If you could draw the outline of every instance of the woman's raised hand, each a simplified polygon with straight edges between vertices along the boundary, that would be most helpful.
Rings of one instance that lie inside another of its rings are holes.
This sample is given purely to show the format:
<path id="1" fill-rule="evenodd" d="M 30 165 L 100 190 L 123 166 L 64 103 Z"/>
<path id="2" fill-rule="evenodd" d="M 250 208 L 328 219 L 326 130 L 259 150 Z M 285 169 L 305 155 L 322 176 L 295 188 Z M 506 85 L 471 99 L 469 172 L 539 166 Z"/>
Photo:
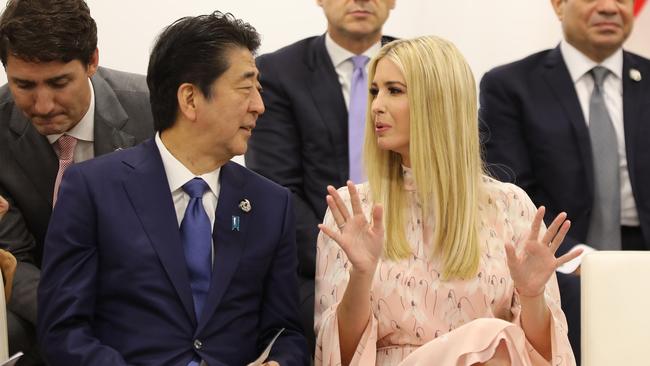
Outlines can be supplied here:
<path id="1" fill-rule="evenodd" d="M 508 266 L 515 285 L 520 295 L 528 297 L 534 297 L 542 294 L 546 284 L 553 273 L 558 267 L 580 255 L 583 250 L 575 250 L 556 258 L 555 253 L 562 242 L 570 227 L 570 223 L 565 212 L 559 214 L 553 221 L 542 238 L 539 238 L 540 229 L 545 213 L 545 209 L 542 205 L 537 211 L 532 223 L 529 234 L 518 254 L 512 243 L 507 243 L 505 247 L 506 251 Z"/>
<path id="2" fill-rule="evenodd" d="M 348 180 L 347 185 L 351 199 L 352 212 L 350 212 L 339 194 L 333 186 L 327 186 L 328 194 L 326 198 L 328 206 L 339 229 L 328 227 L 322 224 L 319 225 L 320 230 L 334 240 L 343 250 L 352 264 L 353 270 L 361 273 L 374 274 L 375 269 L 382 252 L 384 239 L 383 216 L 383 209 L 381 205 L 374 205 L 372 209 L 372 219 L 369 223 L 363 212 L 359 195 L 354 184 Z"/>

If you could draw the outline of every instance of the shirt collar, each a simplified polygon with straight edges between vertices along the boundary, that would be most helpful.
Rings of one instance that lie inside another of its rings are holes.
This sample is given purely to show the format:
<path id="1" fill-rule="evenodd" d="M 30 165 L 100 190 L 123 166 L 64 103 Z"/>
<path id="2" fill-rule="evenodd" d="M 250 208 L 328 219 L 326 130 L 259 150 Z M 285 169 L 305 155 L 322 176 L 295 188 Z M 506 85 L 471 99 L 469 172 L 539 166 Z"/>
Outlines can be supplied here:
<path id="1" fill-rule="evenodd" d="M 64 133 L 68 135 L 74 137 L 78 140 L 90 142 L 94 142 L 94 121 L 95 101 L 94 88 L 89 77 L 88 81 L 90 89 L 90 101 L 88 109 L 85 114 L 78 123 L 69 130 Z M 58 140 L 58 138 L 64 134 L 56 134 L 52 135 L 47 135 L 47 139 L 51 144 Z"/>
<path id="2" fill-rule="evenodd" d="M 355 54 L 342 47 L 333 40 L 327 32 L 325 42 L 325 46 L 335 68 L 339 66 L 342 63 L 350 59 L 351 57 L 356 56 Z M 381 41 L 379 41 L 362 53 L 370 59 L 380 51 L 381 47 Z"/>
<path id="3" fill-rule="evenodd" d="M 171 153 L 166 147 L 160 138 L 160 134 L 156 132 L 155 141 L 161 156 L 161 157 L 171 192 L 181 189 L 184 184 L 197 177 L 175 157 Z M 203 179 L 208 185 L 213 194 L 218 197 L 218 186 L 220 167 L 215 170 L 198 176 L 198 177 Z"/>
<path id="4" fill-rule="evenodd" d="M 587 73 L 595 66 L 602 66 L 606 68 L 619 79 L 621 79 L 623 66 L 623 53 L 622 48 L 620 48 L 601 63 L 597 63 L 589 58 L 565 40 L 560 43 L 561 53 L 569 72 L 573 82 L 575 83 Z"/>

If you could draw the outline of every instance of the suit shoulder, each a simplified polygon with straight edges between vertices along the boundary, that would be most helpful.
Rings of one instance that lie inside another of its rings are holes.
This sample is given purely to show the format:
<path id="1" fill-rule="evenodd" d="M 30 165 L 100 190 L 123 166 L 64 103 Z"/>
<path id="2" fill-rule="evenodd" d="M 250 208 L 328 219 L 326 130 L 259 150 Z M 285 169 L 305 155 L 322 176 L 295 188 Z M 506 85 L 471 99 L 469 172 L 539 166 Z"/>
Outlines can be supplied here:
<path id="1" fill-rule="evenodd" d="M 504 79 L 509 79 L 513 78 L 513 75 L 527 75 L 531 70 L 541 66 L 545 63 L 548 55 L 554 49 L 549 49 L 547 50 L 541 51 L 527 56 L 523 58 L 510 63 L 498 66 L 492 69 L 485 74 L 485 77 L 497 79 L 506 78 Z"/>
<path id="2" fill-rule="evenodd" d="M 647 58 L 643 56 L 633 53 L 632 52 L 624 51 L 624 55 L 632 61 L 635 67 L 637 67 L 642 68 L 646 70 L 650 70 L 650 59 Z"/>
<path id="3" fill-rule="evenodd" d="M 108 178 L 116 176 L 117 169 L 127 163 L 124 162 L 133 160 L 133 157 L 137 154 L 142 154 L 140 150 L 143 149 L 143 143 L 129 148 L 117 150 L 108 154 L 104 154 L 82 162 L 76 163 L 71 166 L 84 172 L 94 176 Z"/>
<path id="4" fill-rule="evenodd" d="M 115 70 L 103 67 L 99 67 L 97 71 L 97 76 L 101 77 L 116 93 L 123 92 L 140 93 L 144 93 L 148 95 L 149 92 L 145 77 L 144 75 Z"/>
<path id="5" fill-rule="evenodd" d="M 251 184 L 264 191 L 270 193 L 281 195 L 289 194 L 288 189 L 255 172 L 239 164 L 234 162 L 228 163 L 230 169 L 236 170 L 240 174 L 247 185 Z"/>
<path id="6" fill-rule="evenodd" d="M 298 41 L 289 45 L 283 47 L 275 51 L 261 55 L 257 59 L 262 62 L 289 59 L 302 58 L 306 51 L 315 46 L 317 42 L 322 36 L 313 36 Z"/>

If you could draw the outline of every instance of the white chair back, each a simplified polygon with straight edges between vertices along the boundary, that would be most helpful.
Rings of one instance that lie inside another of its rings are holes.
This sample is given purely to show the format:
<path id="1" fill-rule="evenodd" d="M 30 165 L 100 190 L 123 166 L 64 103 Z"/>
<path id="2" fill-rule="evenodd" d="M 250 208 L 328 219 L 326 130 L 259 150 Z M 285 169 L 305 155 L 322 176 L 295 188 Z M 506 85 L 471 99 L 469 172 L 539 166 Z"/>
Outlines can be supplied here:
<path id="1" fill-rule="evenodd" d="M 581 350 L 583 366 L 639 365 L 650 364 L 650 283 L 650 252 L 630 251 L 600 251 L 585 255 L 581 267 Z"/>

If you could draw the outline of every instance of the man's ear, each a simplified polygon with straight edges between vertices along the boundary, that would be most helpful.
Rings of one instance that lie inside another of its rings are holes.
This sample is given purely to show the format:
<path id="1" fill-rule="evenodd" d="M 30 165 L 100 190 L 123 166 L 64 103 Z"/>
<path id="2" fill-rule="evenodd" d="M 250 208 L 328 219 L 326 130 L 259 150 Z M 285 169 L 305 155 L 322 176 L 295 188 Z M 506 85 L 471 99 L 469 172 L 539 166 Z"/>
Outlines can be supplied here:
<path id="1" fill-rule="evenodd" d="M 557 17 L 561 22 L 563 18 L 564 7 L 566 0 L 550 0 L 551 4 L 552 5 Z"/>
<path id="2" fill-rule="evenodd" d="M 90 58 L 87 69 L 87 77 L 91 77 L 96 73 L 98 66 L 99 57 L 99 53 L 98 48 L 96 48 Z"/>
<path id="3" fill-rule="evenodd" d="M 179 113 L 183 115 L 186 120 L 195 121 L 197 117 L 197 103 L 200 96 L 197 88 L 194 84 L 188 83 L 184 83 L 179 86 L 177 93 L 177 99 L 179 107 Z"/>

